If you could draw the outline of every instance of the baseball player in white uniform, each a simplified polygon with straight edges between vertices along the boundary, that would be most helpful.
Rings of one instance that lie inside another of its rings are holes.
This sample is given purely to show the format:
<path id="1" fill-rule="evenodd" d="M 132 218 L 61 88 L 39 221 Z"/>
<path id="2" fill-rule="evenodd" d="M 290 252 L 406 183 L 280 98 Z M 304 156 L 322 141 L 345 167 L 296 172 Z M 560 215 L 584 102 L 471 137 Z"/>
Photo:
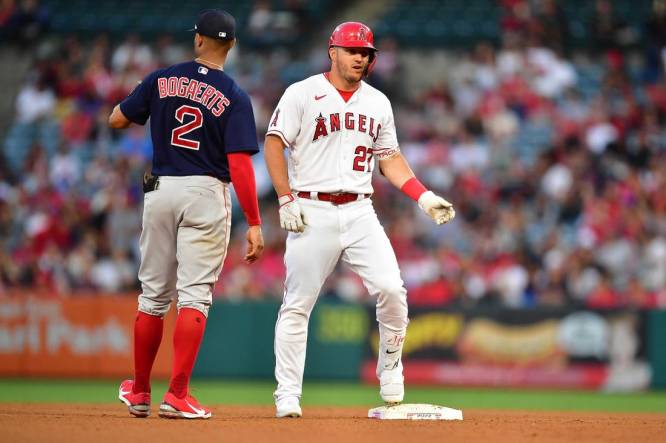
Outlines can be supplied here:
<path id="1" fill-rule="evenodd" d="M 309 317 L 324 282 L 341 257 L 362 279 L 369 293 L 377 297 L 376 312 L 380 335 L 379 357 L 377 367 L 381 398 L 388 403 L 400 403 L 404 395 L 401 355 L 408 319 L 406 292 L 394 252 L 373 208 L 370 197 L 373 192 L 371 181 L 375 164 L 392 184 L 417 201 L 420 207 L 438 224 L 446 223 L 456 215 L 451 203 L 429 191 L 417 180 L 400 151 L 390 102 L 384 94 L 363 81 L 374 65 L 376 57 L 372 31 L 363 23 L 347 22 L 336 27 L 329 41 L 330 72 L 313 76 L 292 85 L 286 90 L 271 118 L 265 144 L 265 156 L 268 170 L 279 198 L 281 226 L 289 232 L 285 252 L 286 278 L 284 296 L 276 324 L 275 343 L 277 389 L 274 393 L 277 417 L 300 417 L 302 413 L 300 405 Z M 283 154 L 288 148 L 288 163 Z"/>

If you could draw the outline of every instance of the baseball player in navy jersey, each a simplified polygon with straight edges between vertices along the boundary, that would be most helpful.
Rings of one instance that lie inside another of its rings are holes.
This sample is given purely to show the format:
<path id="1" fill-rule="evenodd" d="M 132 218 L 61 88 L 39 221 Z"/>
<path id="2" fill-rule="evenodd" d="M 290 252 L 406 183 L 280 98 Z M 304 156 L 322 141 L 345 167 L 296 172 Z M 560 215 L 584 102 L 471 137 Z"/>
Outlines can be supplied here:
<path id="1" fill-rule="evenodd" d="M 178 313 L 173 337 L 174 359 L 170 384 L 159 409 L 160 417 L 197 419 L 211 417 L 211 411 L 198 403 L 188 390 L 190 377 L 204 332 L 207 316 L 212 300 L 212 289 L 221 270 L 229 241 L 231 218 L 230 181 L 234 188 L 248 223 L 246 263 L 252 263 L 262 255 L 263 243 L 253 169 L 250 156 L 258 151 L 255 122 L 249 96 L 222 70 L 227 54 L 235 43 L 235 19 L 223 10 L 208 10 L 201 13 L 194 29 L 195 60 L 155 71 L 147 76 L 124 101 L 114 108 L 108 123 L 112 128 L 124 128 L 133 123 L 144 125 L 150 116 L 154 155 L 151 174 L 145 176 L 143 226 L 140 242 L 141 260 L 139 275 L 142 287 L 134 330 L 134 378 L 120 384 L 119 398 L 134 416 L 147 417 L 150 412 L 150 373 L 162 337 L 163 319 L 173 300 L 177 300 Z"/>
<path id="2" fill-rule="evenodd" d="M 277 417 L 300 417 L 302 413 L 300 406 L 309 317 L 324 282 L 341 257 L 362 278 L 368 291 L 377 298 L 376 311 L 380 335 L 379 357 L 377 367 L 381 398 L 388 403 L 400 403 L 404 395 L 401 355 L 408 321 L 406 293 L 394 252 L 373 208 L 370 197 L 373 191 L 371 181 L 375 164 L 390 182 L 414 200 L 438 224 L 446 223 L 456 215 L 449 202 L 429 191 L 417 180 L 400 151 L 390 102 L 384 94 L 363 81 L 374 65 L 377 56 L 371 29 L 359 22 L 347 22 L 336 27 L 329 40 L 330 72 L 313 76 L 290 86 L 284 93 L 270 121 L 265 144 L 265 159 L 280 202 L 280 225 L 288 231 L 285 255 L 286 274 L 285 293 L 276 324 L 275 345 L 277 389 L 274 393 Z M 288 163 L 282 153 L 288 147 Z"/>

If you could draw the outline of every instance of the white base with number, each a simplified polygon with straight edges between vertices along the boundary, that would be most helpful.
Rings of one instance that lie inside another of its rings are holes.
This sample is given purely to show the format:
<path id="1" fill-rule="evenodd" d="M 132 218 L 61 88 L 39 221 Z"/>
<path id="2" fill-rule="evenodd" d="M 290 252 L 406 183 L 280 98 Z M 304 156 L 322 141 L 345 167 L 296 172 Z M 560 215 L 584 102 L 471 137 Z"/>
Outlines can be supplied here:
<path id="1" fill-rule="evenodd" d="M 371 418 L 389 420 L 463 420 L 463 414 L 461 410 L 428 404 L 398 404 L 396 405 L 389 405 L 373 408 L 368 411 L 368 417 Z"/>

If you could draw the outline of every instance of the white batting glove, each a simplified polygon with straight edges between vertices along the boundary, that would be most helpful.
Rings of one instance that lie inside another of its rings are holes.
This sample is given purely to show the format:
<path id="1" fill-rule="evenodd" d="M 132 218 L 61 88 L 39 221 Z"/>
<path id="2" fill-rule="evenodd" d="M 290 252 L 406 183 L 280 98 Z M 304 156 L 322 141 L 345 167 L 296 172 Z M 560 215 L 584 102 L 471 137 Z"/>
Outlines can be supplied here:
<path id="1" fill-rule="evenodd" d="M 302 233 L 305 227 L 303 218 L 303 214 L 296 198 L 291 194 L 286 194 L 278 198 L 280 206 L 279 208 L 280 224 L 282 228 L 288 231 L 296 233 Z"/>
<path id="2" fill-rule="evenodd" d="M 431 191 L 427 191 L 421 195 L 418 201 L 419 207 L 439 225 L 446 223 L 453 219 L 455 216 L 455 211 L 452 204 L 443 198 L 435 194 Z"/>

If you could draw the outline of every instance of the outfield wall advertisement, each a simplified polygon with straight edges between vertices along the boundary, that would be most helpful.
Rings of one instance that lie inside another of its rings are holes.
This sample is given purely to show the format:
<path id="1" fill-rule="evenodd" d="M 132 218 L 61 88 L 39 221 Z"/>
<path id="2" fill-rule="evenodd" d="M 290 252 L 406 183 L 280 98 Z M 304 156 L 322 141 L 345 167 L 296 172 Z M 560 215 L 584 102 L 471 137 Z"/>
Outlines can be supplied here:
<path id="1" fill-rule="evenodd" d="M 666 386 L 666 311 L 599 311 L 560 309 L 504 310 L 496 309 L 429 310 L 412 308 L 404 351 L 405 376 L 409 384 L 440 384 L 452 386 L 501 386 L 593 389 L 627 391 Z M 132 374 L 132 334 L 137 305 L 135 294 L 125 296 L 92 294 L 61 298 L 51 298 L 24 293 L 0 298 L 0 376 L 124 377 Z M 274 301 L 254 302 L 215 302 L 210 310 L 206 332 L 193 375 L 208 377 L 272 378 L 274 369 L 273 334 L 279 304 Z M 322 300 L 312 313 L 309 330 L 305 378 L 310 379 L 361 379 L 375 384 L 377 335 L 374 309 Z M 172 352 L 171 342 L 175 313 L 173 308 L 167 317 L 162 344 L 154 369 L 154 377 L 169 377 Z"/>
<path id="2" fill-rule="evenodd" d="M 48 298 L 22 295 L 6 297 L 0 301 L 0 376 L 42 376 L 121 377 L 131 375 L 133 366 L 132 355 L 133 350 L 132 333 L 137 305 L 136 297 L 110 296 L 79 296 L 72 298 Z M 171 346 L 162 346 L 154 366 L 154 374 L 158 377 L 166 377 L 170 374 Z M 163 336 L 171 338 L 174 316 L 168 315 Z"/>
<path id="3" fill-rule="evenodd" d="M 465 386 L 498 386 L 600 389 L 615 391 L 630 391 L 649 388 L 652 376 L 651 367 L 647 362 L 646 327 L 646 313 L 622 311 L 528 310 L 490 310 L 477 309 L 457 311 L 412 310 L 403 352 L 406 379 L 412 383 L 426 383 Z M 363 366 L 362 377 L 369 382 L 375 379 L 375 360 L 377 353 L 377 330 L 370 335 L 368 347 L 370 357 Z"/>
<path id="4" fill-rule="evenodd" d="M 95 294 L 82 294 L 69 298 L 51 298 L 18 294 L 0 299 L 0 376 L 87 377 L 124 377 L 132 375 L 133 327 L 137 306 L 136 294 L 126 296 Z M 214 303 L 209 313 L 206 331 L 194 371 L 194 376 L 217 377 L 272 378 L 274 369 L 273 339 L 275 322 L 279 305 L 273 301 Z M 308 344 L 306 377 L 317 379 L 357 379 L 365 353 L 369 322 L 365 308 L 361 306 L 321 302 L 315 309 L 311 316 Z M 171 370 L 172 347 L 171 343 L 176 309 L 172 309 L 167 317 L 162 342 L 153 371 L 153 377 L 168 378 Z"/>

